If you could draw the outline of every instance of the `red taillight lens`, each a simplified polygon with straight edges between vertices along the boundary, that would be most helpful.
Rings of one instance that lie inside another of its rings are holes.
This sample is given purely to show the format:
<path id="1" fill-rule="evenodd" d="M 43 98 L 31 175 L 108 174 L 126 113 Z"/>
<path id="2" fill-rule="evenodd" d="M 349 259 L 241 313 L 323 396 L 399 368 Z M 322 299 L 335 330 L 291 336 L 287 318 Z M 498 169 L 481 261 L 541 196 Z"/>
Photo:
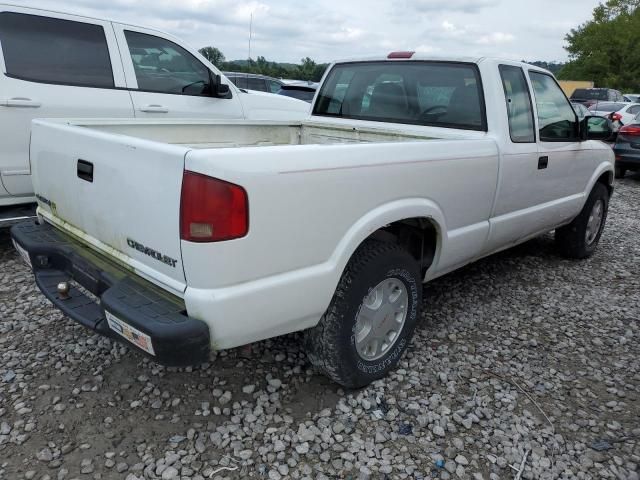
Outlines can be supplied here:
<path id="1" fill-rule="evenodd" d="M 622 115 L 618 113 L 612 113 L 610 116 L 611 120 L 614 121 L 618 121 L 622 120 Z"/>
<path id="2" fill-rule="evenodd" d="M 626 136 L 640 136 L 640 124 L 631 124 L 633 125 L 628 125 L 621 127 L 618 133 L 620 134 L 624 134 Z"/>
<path id="3" fill-rule="evenodd" d="M 185 170 L 183 177 L 181 197 L 180 216 L 181 239 L 194 242 L 211 242 L 229 240 L 242 237 L 247 234 L 249 225 L 248 214 L 248 200 L 246 191 L 240 186 L 215 178 Z"/>

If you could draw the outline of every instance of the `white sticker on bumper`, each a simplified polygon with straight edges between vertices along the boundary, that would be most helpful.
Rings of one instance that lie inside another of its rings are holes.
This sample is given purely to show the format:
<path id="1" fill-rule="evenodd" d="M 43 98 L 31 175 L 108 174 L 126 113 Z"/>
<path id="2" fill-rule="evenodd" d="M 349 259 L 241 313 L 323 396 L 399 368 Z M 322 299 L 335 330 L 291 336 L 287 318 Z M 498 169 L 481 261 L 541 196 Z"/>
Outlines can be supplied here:
<path id="1" fill-rule="evenodd" d="M 110 328 L 133 344 L 150 354 L 155 356 L 155 354 L 150 336 L 145 334 L 117 318 L 116 316 L 105 310 L 106 318 Z"/>
<path id="2" fill-rule="evenodd" d="M 26 250 L 19 245 L 15 240 L 12 240 L 15 248 L 18 252 L 22 258 L 28 265 L 31 268 L 33 268 L 32 265 L 29 255 Z"/>

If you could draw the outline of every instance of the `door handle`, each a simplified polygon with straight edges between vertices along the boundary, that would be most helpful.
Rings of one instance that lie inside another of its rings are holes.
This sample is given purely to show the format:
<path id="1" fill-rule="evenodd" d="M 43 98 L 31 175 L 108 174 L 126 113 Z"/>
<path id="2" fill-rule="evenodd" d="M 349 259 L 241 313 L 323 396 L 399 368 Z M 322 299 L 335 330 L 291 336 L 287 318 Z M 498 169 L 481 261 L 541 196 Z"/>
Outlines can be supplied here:
<path id="1" fill-rule="evenodd" d="M 548 163 L 549 159 L 548 156 L 540 156 L 538 160 L 538 169 L 545 169 L 548 167 Z"/>
<path id="2" fill-rule="evenodd" d="M 8 107 L 21 108 L 39 108 L 41 105 L 41 103 L 25 97 L 16 97 L 8 99 L 4 105 Z"/>
<path id="3" fill-rule="evenodd" d="M 156 104 L 151 104 L 153 105 L 147 105 L 140 108 L 141 113 L 142 112 L 153 113 L 168 113 L 169 109 L 165 106 Z"/>

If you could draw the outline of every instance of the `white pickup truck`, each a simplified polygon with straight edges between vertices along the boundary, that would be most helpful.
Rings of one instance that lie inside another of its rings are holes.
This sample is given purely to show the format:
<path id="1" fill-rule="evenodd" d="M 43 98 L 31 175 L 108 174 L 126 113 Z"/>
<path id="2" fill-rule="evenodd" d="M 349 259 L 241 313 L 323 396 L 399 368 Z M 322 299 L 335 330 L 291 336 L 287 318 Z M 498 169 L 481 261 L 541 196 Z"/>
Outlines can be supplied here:
<path id="1" fill-rule="evenodd" d="M 194 49 L 169 34 L 147 28 L 58 12 L 0 3 L 0 129 L 2 137 L 0 144 L 0 226 L 26 214 L 23 205 L 35 202 L 31 178 L 32 169 L 29 160 L 30 122 L 35 118 L 86 118 L 166 118 L 173 117 L 234 119 L 304 119 L 309 113 L 309 104 L 281 96 L 238 89 Z"/>
<path id="2" fill-rule="evenodd" d="M 40 221 L 13 226 L 12 236 L 17 248 L 34 270 L 36 282 L 46 297 L 71 318 L 103 334 L 127 340 L 159 362 L 176 365 L 205 361 L 211 349 L 224 349 L 304 329 L 309 360 L 332 379 L 349 388 L 365 385 L 391 370 L 409 344 L 422 308 L 422 284 L 475 260 L 554 229 L 561 253 L 579 259 L 593 254 L 604 226 L 613 183 L 613 152 L 597 139 L 609 137 L 612 128 L 605 118 L 588 117 L 581 123 L 551 74 L 528 64 L 484 58 L 429 59 L 396 52 L 387 57 L 337 62 L 330 67 L 317 94 L 310 118 L 300 122 L 101 120 L 35 120 L 32 127 L 31 155 Z"/>

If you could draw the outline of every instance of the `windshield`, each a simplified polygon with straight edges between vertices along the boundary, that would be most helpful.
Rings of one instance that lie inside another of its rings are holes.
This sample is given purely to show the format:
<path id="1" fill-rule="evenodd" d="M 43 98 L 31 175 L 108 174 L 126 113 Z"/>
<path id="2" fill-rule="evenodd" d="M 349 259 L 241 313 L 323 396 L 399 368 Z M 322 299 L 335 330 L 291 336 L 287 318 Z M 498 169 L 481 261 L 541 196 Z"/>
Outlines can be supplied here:
<path id="1" fill-rule="evenodd" d="M 313 114 L 353 119 L 477 130 L 486 130 L 483 96 L 477 68 L 474 64 L 418 61 L 381 61 L 340 64 L 334 66 L 323 84 Z"/>
<path id="2" fill-rule="evenodd" d="M 608 100 L 607 93 L 607 89 L 576 89 L 571 96 L 572 99 L 598 100 Z"/>
<path id="3" fill-rule="evenodd" d="M 602 102 L 593 105 L 588 109 L 591 111 L 610 112 L 614 112 L 619 110 L 623 108 L 627 104 L 623 103 Z"/>

